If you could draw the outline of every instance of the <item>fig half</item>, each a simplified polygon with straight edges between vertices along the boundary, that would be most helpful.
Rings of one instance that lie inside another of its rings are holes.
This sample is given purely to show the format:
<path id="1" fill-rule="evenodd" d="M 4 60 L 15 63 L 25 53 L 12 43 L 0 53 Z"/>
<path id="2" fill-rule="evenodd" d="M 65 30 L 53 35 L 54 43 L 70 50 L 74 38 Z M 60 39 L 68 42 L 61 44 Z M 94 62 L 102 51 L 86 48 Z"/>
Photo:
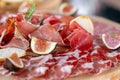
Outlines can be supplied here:
<path id="1" fill-rule="evenodd" d="M 59 13 L 63 15 L 73 15 L 77 10 L 77 8 L 72 5 L 68 3 L 62 3 L 59 8 Z"/>
<path id="2" fill-rule="evenodd" d="M 119 35 L 115 35 L 114 33 L 114 35 L 108 34 L 102 34 L 102 40 L 104 44 L 105 44 L 107 48 L 112 49 L 116 49 L 120 47 L 120 36 Z"/>
<path id="3" fill-rule="evenodd" d="M 78 17 L 77 17 L 72 20 L 71 19 L 70 25 L 75 21 L 77 23 L 84 29 L 88 32 L 92 34 L 93 36 L 94 32 L 94 27 L 91 19 L 87 16 L 80 16 Z"/>
<path id="4" fill-rule="evenodd" d="M 55 49 L 57 42 L 46 41 L 46 40 L 35 38 L 37 37 L 32 37 L 31 42 L 31 48 L 34 53 L 41 54 L 48 54 Z"/>
<path id="5" fill-rule="evenodd" d="M 22 61 L 18 56 L 16 53 L 14 53 L 9 57 L 8 57 L 4 63 L 4 68 L 5 68 L 11 71 L 16 71 L 20 69 L 24 68 L 24 65 Z"/>
<path id="6" fill-rule="evenodd" d="M 26 55 L 26 51 L 18 48 L 2 48 L 4 49 L 0 49 L 0 61 L 4 61 L 5 59 L 9 57 L 14 53 L 16 53 L 18 56 L 19 57 L 25 56 Z"/>

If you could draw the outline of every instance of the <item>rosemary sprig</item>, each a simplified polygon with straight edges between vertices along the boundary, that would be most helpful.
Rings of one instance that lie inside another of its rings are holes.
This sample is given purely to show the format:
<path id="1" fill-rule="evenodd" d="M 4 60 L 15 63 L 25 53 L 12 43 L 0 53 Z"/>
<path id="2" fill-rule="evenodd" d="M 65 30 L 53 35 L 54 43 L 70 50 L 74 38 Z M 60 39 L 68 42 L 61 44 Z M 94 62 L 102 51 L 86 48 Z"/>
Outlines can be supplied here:
<path id="1" fill-rule="evenodd" d="M 30 18 L 35 11 L 35 4 L 33 4 L 28 10 L 25 17 L 26 20 L 30 19 Z"/>

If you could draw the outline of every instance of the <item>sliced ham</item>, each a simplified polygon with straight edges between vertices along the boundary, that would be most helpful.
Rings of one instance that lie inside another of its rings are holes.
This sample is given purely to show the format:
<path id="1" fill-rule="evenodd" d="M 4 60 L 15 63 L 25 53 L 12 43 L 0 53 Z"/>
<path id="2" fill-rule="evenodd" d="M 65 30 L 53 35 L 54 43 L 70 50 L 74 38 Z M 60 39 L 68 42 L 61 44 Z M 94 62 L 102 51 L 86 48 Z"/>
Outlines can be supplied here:
<path id="1" fill-rule="evenodd" d="M 2 33 L 4 30 L 5 29 L 7 28 L 8 24 L 3 24 L 5 25 L 0 26 L 0 35 L 1 37 Z"/>
<path id="2" fill-rule="evenodd" d="M 51 25 L 62 22 L 56 17 L 58 16 L 49 16 L 51 17 L 46 18 L 43 23 L 50 23 Z"/>
<path id="3" fill-rule="evenodd" d="M 23 20 L 24 20 L 24 15 L 22 13 L 18 13 L 16 16 L 16 20 L 19 22 Z"/>
<path id="4" fill-rule="evenodd" d="M 17 27 L 20 32 L 20 34 L 21 32 L 23 36 L 28 39 L 28 35 L 37 29 L 37 27 L 29 22 L 25 21 L 21 21 L 23 22 L 17 22 Z"/>
<path id="5" fill-rule="evenodd" d="M 73 23 L 69 26 L 70 28 L 71 34 L 70 34 L 65 38 L 68 40 L 71 47 L 72 48 L 74 49 L 85 50 L 89 49 L 92 45 L 93 41 L 93 36 L 80 26 L 78 25 L 80 24 L 78 24 L 74 22 L 75 23 Z"/>
<path id="6" fill-rule="evenodd" d="M 15 26 L 15 24 L 13 23 L 15 23 L 14 19 L 10 19 L 10 22 L 7 22 L 6 25 L 1 28 L 0 31 L 3 30 L 0 34 L 1 35 L 0 38 L 0 48 L 13 47 L 14 47 L 26 50 L 28 49 L 29 43 L 21 34 Z"/>
<path id="7" fill-rule="evenodd" d="M 53 15 L 51 16 L 50 16 L 44 20 L 44 23 L 47 23 L 48 22 L 53 25 L 54 24 L 63 22 L 64 23 L 69 24 L 70 22 L 73 18 L 74 17 L 68 16 L 63 16 L 57 15 Z"/>
<path id="8" fill-rule="evenodd" d="M 83 30 L 81 30 L 77 29 L 73 31 L 67 38 L 69 40 L 71 48 L 76 49 L 82 50 L 86 50 L 90 48 L 92 46 L 92 42 L 93 42 L 91 34 L 90 34 L 87 32 Z"/>
<path id="9" fill-rule="evenodd" d="M 60 32 L 57 32 L 53 26 L 48 23 L 45 24 L 41 26 L 35 31 L 30 34 L 32 36 L 46 40 L 60 43 L 61 44 L 63 44 L 63 42 L 62 38 L 59 33 Z"/>
<path id="10" fill-rule="evenodd" d="M 11 40 L 14 35 L 15 26 L 14 23 L 14 19 L 13 18 L 9 18 L 7 23 L 0 28 L 0 41 L 1 45 L 5 45 L 6 44 Z"/>
<path id="11" fill-rule="evenodd" d="M 14 32 L 14 35 L 10 41 L 6 44 L 4 45 L 0 45 L 1 48 L 12 47 L 21 48 L 19 49 L 27 50 L 29 46 L 29 41 L 26 40 L 21 34 L 17 32 L 16 35 Z M 15 30 L 16 30 L 16 29 L 15 28 Z M 7 37 L 8 37 L 8 36 L 7 35 Z"/>
<path id="12" fill-rule="evenodd" d="M 12 39 L 8 44 L 4 45 L 0 45 L 1 48 L 12 47 L 21 48 L 19 49 L 27 50 L 29 45 L 29 42 L 25 39 L 24 39 L 17 37 L 13 37 Z"/>

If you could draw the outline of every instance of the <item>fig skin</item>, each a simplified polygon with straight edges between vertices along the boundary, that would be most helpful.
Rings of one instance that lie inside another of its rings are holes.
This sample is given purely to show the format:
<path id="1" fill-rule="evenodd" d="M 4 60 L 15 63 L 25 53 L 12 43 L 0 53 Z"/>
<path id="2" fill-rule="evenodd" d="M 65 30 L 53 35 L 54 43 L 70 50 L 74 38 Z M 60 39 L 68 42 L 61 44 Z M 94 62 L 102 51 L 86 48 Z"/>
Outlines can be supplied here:
<path id="1" fill-rule="evenodd" d="M 60 14 L 65 15 L 71 16 L 70 15 L 72 16 L 75 15 L 78 10 L 77 8 L 72 5 L 65 2 L 66 3 L 62 3 L 59 8 L 59 10 Z M 64 12 L 65 7 L 66 9 Z M 68 8 L 69 8 L 69 9 L 68 10 Z"/>
<path id="2" fill-rule="evenodd" d="M 3 64 L 4 68 L 10 71 L 17 71 L 23 68 L 24 68 L 24 64 L 22 68 L 18 67 L 20 66 L 16 66 L 8 59 L 7 58 Z"/>
<path id="3" fill-rule="evenodd" d="M 120 36 L 115 34 L 102 34 L 102 40 L 105 45 L 108 49 L 115 50 L 119 48 L 120 46 L 120 39 L 119 38 Z"/>

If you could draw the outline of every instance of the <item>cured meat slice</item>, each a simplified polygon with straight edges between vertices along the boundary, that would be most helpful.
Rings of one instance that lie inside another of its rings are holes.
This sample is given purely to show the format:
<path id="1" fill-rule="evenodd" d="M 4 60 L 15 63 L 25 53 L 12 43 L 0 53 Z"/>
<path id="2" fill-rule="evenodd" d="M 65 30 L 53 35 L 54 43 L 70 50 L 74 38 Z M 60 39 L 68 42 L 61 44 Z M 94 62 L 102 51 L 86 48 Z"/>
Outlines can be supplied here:
<path id="1" fill-rule="evenodd" d="M 41 66 L 32 67 L 31 70 L 32 71 L 28 74 L 33 75 L 30 77 L 41 77 L 45 75 L 48 71 L 49 67 L 48 69 L 48 66 L 41 65 Z"/>
<path id="2" fill-rule="evenodd" d="M 16 20 L 19 22 L 23 20 L 24 20 L 24 15 L 21 13 L 20 13 L 16 15 Z"/>
<path id="3" fill-rule="evenodd" d="M 27 40 L 15 37 L 13 37 L 11 41 L 7 44 L 3 46 L 0 46 L 1 48 L 12 47 L 21 48 L 19 49 L 27 50 L 29 45 L 29 42 Z"/>
<path id="4" fill-rule="evenodd" d="M 63 44 L 63 42 L 62 38 L 59 33 L 60 32 L 57 32 L 53 26 L 49 24 L 45 24 L 41 26 L 36 30 L 29 35 L 42 39 L 50 41 L 57 42 L 61 44 Z"/>
<path id="5" fill-rule="evenodd" d="M 14 35 L 15 26 L 14 28 L 15 24 L 14 26 L 14 21 L 13 17 L 9 18 L 8 17 L 7 23 L 0 28 L 0 33 L 1 37 L 0 38 L 1 40 L 0 41 L 1 45 L 5 45 L 6 44 L 11 40 Z"/>
<path id="6" fill-rule="evenodd" d="M 70 75 L 72 71 L 73 65 L 57 65 L 55 68 L 55 73 L 57 77 L 59 77 L 60 80 L 61 80 L 68 77 Z"/>
<path id="7" fill-rule="evenodd" d="M 98 48 L 98 49 L 93 50 L 90 55 L 91 55 L 92 59 L 92 61 L 104 60 L 108 59 L 107 58 L 103 51 L 102 50 L 101 52 L 102 48 Z"/>
<path id="8" fill-rule="evenodd" d="M 11 37 L 11 39 L 8 43 L 4 45 L 0 45 L 1 48 L 12 47 L 21 48 L 19 49 L 27 50 L 29 45 L 29 43 L 18 31 L 18 35 L 17 33 L 13 35 L 15 36 Z M 14 29 L 17 30 L 17 29 L 18 28 Z"/>
<path id="9" fill-rule="evenodd" d="M 100 61 L 95 61 L 94 64 L 94 70 L 93 70 L 89 73 L 94 74 L 99 74 L 105 71 L 110 69 L 112 65 L 112 64 L 111 60 L 98 60 Z"/>
<path id="10" fill-rule="evenodd" d="M 29 73 L 33 76 L 30 77 L 36 77 L 45 76 L 50 68 L 49 67 L 49 66 L 54 65 L 54 60 L 52 61 L 53 58 L 51 54 L 47 55 L 43 56 L 45 55 L 33 58 L 30 59 L 31 64 L 35 64 L 28 67 L 29 68 L 31 72 Z M 50 62 L 50 60 L 51 60 L 51 61 Z"/>
<path id="11" fill-rule="evenodd" d="M 38 11 L 33 14 L 34 15 L 35 14 L 36 16 L 36 14 L 41 16 L 45 19 L 53 15 L 51 13 L 47 13 Z"/>
<path id="12" fill-rule="evenodd" d="M 77 66 L 73 71 L 71 75 L 70 74 L 71 77 L 76 76 L 82 74 L 86 74 L 92 71 L 94 68 L 93 64 L 95 63 L 91 62 L 80 62 Z"/>
<path id="13" fill-rule="evenodd" d="M 64 23 L 69 24 L 70 22 L 73 18 L 74 17 L 68 16 L 64 16 L 56 15 L 52 16 L 54 15 L 50 16 L 49 17 L 45 19 L 44 23 L 48 22 L 53 25 L 54 24 L 63 22 Z"/>
<path id="14" fill-rule="evenodd" d="M 51 25 L 62 22 L 56 17 L 58 16 L 49 16 L 51 17 L 46 18 L 43 23 L 50 23 Z"/>
<path id="15" fill-rule="evenodd" d="M 93 41 L 93 38 L 91 34 L 85 30 L 78 24 L 75 22 L 73 22 L 69 27 L 69 31 L 72 33 L 70 34 L 65 38 L 68 40 L 71 47 L 72 48 L 74 49 L 85 50 L 89 49 L 92 45 Z"/>
<path id="16" fill-rule="evenodd" d="M 34 25 L 26 21 L 21 21 L 23 22 L 17 22 L 17 27 L 20 32 L 24 37 L 28 39 L 28 35 L 37 29 L 38 28 Z"/>
<path id="17" fill-rule="evenodd" d="M 28 49 L 29 43 L 29 42 L 25 39 L 24 38 L 21 34 L 17 29 L 17 27 L 16 29 L 14 22 L 15 24 L 14 18 L 9 18 L 8 21 L 5 26 L 3 26 L 0 30 L 4 30 L 1 32 L 1 38 L 0 36 L 1 41 L 0 44 L 1 42 L 0 46 L 1 48 L 10 47 L 15 47 L 20 48 L 25 50 Z"/>
<path id="18" fill-rule="evenodd" d="M 71 33 L 71 30 L 69 29 L 69 25 L 63 24 L 65 25 L 61 25 L 63 26 L 61 32 L 60 30 L 61 37 L 62 35 L 63 40 L 65 40 L 67 36 Z"/>
<path id="19" fill-rule="evenodd" d="M 111 53 L 106 53 L 106 57 L 110 60 L 113 61 L 113 66 L 117 66 L 119 64 L 120 60 L 120 52 L 113 51 L 115 52 Z"/>
<path id="20" fill-rule="evenodd" d="M 53 68 L 55 69 L 53 71 L 56 77 L 60 79 L 62 79 L 66 78 L 71 74 L 73 69 L 76 65 L 78 61 L 74 56 L 74 58 L 70 56 L 62 56 L 60 57 L 55 57 L 56 61 L 57 59 L 57 63 Z"/>
<path id="21" fill-rule="evenodd" d="M 82 29 L 76 29 L 69 35 L 68 35 L 66 39 L 68 39 L 70 43 L 71 48 L 76 49 L 82 50 L 86 50 L 90 48 L 92 45 L 93 39 L 91 34 Z"/>

